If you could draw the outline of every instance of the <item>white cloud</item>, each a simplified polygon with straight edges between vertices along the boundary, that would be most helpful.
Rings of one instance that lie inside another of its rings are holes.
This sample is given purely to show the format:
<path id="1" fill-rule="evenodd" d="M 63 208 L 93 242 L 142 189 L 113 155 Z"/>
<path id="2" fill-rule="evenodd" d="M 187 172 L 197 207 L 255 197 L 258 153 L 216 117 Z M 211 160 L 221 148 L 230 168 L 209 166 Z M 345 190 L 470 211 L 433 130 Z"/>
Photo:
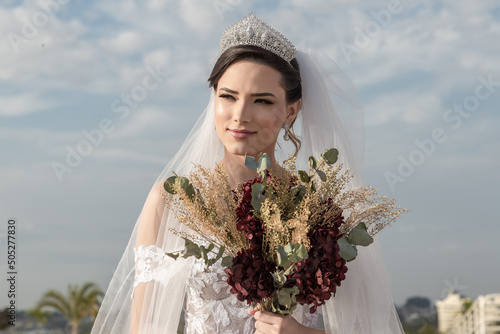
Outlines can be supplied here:
<path id="1" fill-rule="evenodd" d="M 289 2 L 293 5 L 291 6 L 295 11 L 299 11 L 298 9 L 314 14 L 323 14 L 327 12 L 332 12 L 339 9 L 340 6 L 344 6 L 346 4 L 359 4 L 359 1 L 347 0 L 335 0 L 331 1 L 317 0 L 306 0 L 308 1 L 300 0 L 292 0 Z M 282 2 L 284 5 L 289 6 L 288 2 L 284 3 Z"/>
<path id="2" fill-rule="evenodd" d="M 27 94 L 22 94 L 6 96 L 0 96 L 0 116 L 9 117 L 21 116 L 36 112 L 45 110 L 53 106 L 54 102 L 50 102 L 33 93 L 25 93 Z"/>
<path id="3" fill-rule="evenodd" d="M 153 11 L 157 11 L 164 10 L 166 6 L 172 3 L 172 1 L 170 0 L 150 0 L 148 1 L 147 2 L 147 6 L 148 10 Z"/>
<path id="4" fill-rule="evenodd" d="M 136 138 L 141 135 L 146 135 L 158 130 L 159 129 L 165 129 L 172 126 L 173 117 L 166 110 L 150 107 L 144 107 L 134 111 L 134 112 L 126 122 L 110 135 L 110 137 L 116 139 L 126 137 Z"/>
<path id="5" fill-rule="evenodd" d="M 132 149 L 110 149 L 102 148 L 95 151 L 91 157 L 96 158 L 106 161 L 120 161 L 127 160 L 135 163 L 140 161 L 142 164 L 151 163 L 156 163 L 158 164 L 163 163 L 166 161 L 160 156 L 143 154 L 136 150 Z"/>
<path id="6" fill-rule="evenodd" d="M 119 33 L 116 37 L 108 39 L 103 39 L 99 42 L 103 48 L 109 51 L 124 54 L 140 53 L 142 47 L 146 42 L 146 37 L 140 34 L 135 31 L 128 30 Z"/>
<path id="7" fill-rule="evenodd" d="M 145 7 L 142 1 L 139 7 L 131 0 L 118 2 L 113 0 L 103 0 L 98 2 L 96 1 L 92 3 L 91 11 L 98 13 L 102 16 L 108 17 L 127 26 L 132 27 L 135 31 L 144 32 L 148 32 L 152 35 L 161 36 L 163 43 L 175 37 L 180 37 L 180 32 L 183 28 L 182 22 L 178 16 L 179 11 L 178 7 L 180 2 L 176 1 L 167 1 L 162 3 L 162 0 L 154 1 L 150 1 Z M 162 10 L 157 10 L 158 7 L 167 7 Z"/>
<path id="8" fill-rule="evenodd" d="M 211 35 L 215 26 L 220 20 L 216 13 L 213 1 L 207 1 L 187 0 L 181 2 L 179 14 L 186 25 L 200 36 L 207 36 Z"/>
<path id="9" fill-rule="evenodd" d="M 348 68 L 352 67 L 356 83 L 361 87 L 368 87 L 392 78 L 402 72 L 407 72 L 412 69 L 421 69 L 435 74 L 435 83 L 432 87 L 434 95 L 442 96 L 459 83 L 472 78 L 485 71 L 494 71 L 499 69 L 497 58 L 498 48 L 487 41 L 498 40 L 499 32 L 494 30 L 494 22 L 487 10 L 493 5 L 491 1 L 483 4 L 460 1 L 436 11 L 431 2 L 426 2 L 419 8 L 414 16 L 408 14 L 410 4 L 405 2 L 403 12 L 394 15 L 389 25 L 381 28 L 380 32 L 370 39 L 370 43 L 366 46 L 355 44 L 356 32 L 348 28 L 342 39 L 344 43 L 358 47 L 359 54 L 353 53 L 350 57 L 351 62 L 347 62 L 342 53 L 338 53 L 340 63 Z M 371 15 L 363 15 L 357 18 L 353 17 L 351 21 L 359 27 L 363 27 L 367 21 L 377 22 Z"/>
<path id="10" fill-rule="evenodd" d="M 404 92 L 398 91 L 391 94 L 386 93 L 382 96 L 377 97 L 374 101 L 370 102 L 365 108 L 366 120 L 367 125 L 372 126 L 379 126 L 388 122 L 403 122 L 414 125 L 428 122 L 440 118 L 443 112 L 439 96 L 418 92 Z"/>
<path id="11" fill-rule="evenodd" d="M 171 66 L 172 53 L 170 49 L 166 48 L 161 48 L 149 52 L 145 54 L 143 58 L 143 62 L 147 65 L 154 66 L 152 67 L 159 66 L 166 70 L 170 68 Z"/>
<path id="12" fill-rule="evenodd" d="M 24 91 L 32 89 L 36 91 L 53 88 L 78 89 L 86 88 L 90 91 L 102 92 L 107 91 L 112 87 L 112 83 L 102 80 L 102 75 L 114 70 L 108 66 L 114 62 L 105 62 L 101 56 L 103 50 L 95 43 L 90 43 L 81 37 L 86 33 L 87 29 L 79 20 L 62 21 L 55 15 L 47 25 L 39 29 L 36 35 L 32 38 L 25 39 L 25 43 L 19 45 L 17 54 L 12 47 L 8 39 L 3 37 L 0 41 L 0 79 L 9 80 L 11 84 L 20 86 Z M 19 23 L 12 19 L 10 24 L 12 31 L 17 31 Z M 101 80 L 94 79 L 101 76 Z M 14 9 L 13 12 L 20 10 Z"/>

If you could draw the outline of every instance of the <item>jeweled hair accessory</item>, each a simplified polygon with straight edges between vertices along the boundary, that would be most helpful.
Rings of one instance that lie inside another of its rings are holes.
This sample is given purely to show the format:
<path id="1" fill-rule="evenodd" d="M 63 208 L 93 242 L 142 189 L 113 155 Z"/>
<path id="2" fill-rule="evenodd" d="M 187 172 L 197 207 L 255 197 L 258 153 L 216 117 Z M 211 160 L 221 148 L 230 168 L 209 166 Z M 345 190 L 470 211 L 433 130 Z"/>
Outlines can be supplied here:
<path id="1" fill-rule="evenodd" d="M 234 24 L 226 29 L 222 35 L 220 41 L 220 48 L 221 54 L 231 47 L 239 45 L 252 45 L 260 47 L 277 55 L 289 63 L 290 61 L 296 57 L 296 50 L 294 45 L 285 36 L 258 18 L 254 13 L 251 12 Z"/>

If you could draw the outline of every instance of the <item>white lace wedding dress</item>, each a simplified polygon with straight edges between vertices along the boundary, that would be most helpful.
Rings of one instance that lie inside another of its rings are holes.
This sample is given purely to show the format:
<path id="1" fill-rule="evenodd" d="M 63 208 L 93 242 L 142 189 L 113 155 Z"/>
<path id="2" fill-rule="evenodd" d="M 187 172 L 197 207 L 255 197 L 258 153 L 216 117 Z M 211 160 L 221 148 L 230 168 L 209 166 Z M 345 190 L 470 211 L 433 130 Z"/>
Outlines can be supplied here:
<path id="1" fill-rule="evenodd" d="M 193 265 L 188 279 L 185 303 L 185 321 L 184 334 L 200 334 L 204 333 L 221 334 L 249 334 L 254 333 L 254 319 L 246 312 L 252 308 L 245 303 L 237 300 L 236 295 L 231 293 L 226 274 L 220 260 L 210 267 L 209 271 L 205 271 L 205 265 L 202 259 L 193 259 Z M 136 264 L 136 270 L 135 285 L 153 280 L 160 281 L 168 276 L 167 264 L 172 264 L 172 259 L 168 257 L 162 249 L 154 246 L 139 246 L 135 252 Z M 309 307 L 299 305 L 292 316 L 305 327 L 318 328 L 318 313 L 310 314 Z"/>

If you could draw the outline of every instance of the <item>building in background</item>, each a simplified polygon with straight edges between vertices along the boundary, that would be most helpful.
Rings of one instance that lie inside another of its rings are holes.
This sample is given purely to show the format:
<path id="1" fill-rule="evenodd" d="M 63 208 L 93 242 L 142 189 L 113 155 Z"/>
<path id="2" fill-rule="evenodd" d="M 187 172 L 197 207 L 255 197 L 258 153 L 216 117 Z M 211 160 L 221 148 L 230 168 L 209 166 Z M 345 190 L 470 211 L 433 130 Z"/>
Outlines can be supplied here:
<path id="1" fill-rule="evenodd" d="M 470 300 L 450 291 L 447 297 L 443 300 L 435 302 L 438 314 L 438 327 L 439 333 L 445 334 L 500 334 L 500 294 L 491 294 L 483 296 L 479 296 L 470 306 L 467 305 Z"/>

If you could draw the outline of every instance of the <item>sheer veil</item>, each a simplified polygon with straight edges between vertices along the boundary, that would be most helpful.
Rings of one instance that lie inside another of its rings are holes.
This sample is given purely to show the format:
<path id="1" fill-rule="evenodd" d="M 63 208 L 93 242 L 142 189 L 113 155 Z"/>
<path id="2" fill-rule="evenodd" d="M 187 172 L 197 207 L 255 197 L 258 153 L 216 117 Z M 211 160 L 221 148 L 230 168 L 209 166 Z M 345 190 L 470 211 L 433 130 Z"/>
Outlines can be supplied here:
<path id="1" fill-rule="evenodd" d="M 164 252 L 179 250 L 184 247 L 184 240 L 170 232 L 170 228 L 185 231 L 164 203 L 163 181 L 175 172 L 179 175 L 187 174 L 194 168 L 193 162 L 211 167 L 223 157 L 224 149 L 215 130 L 214 115 L 214 95 L 212 91 L 208 104 L 179 150 L 162 171 L 154 184 L 133 230 L 131 237 L 109 286 L 91 334 L 130 333 L 131 324 L 137 323 L 143 330 L 138 333 L 176 333 L 183 306 L 187 280 L 192 266 L 192 259 L 175 260 L 164 256 Z M 351 186 L 361 184 L 364 142 L 363 109 L 353 84 L 327 55 L 310 49 L 296 51 L 302 79 L 303 94 L 301 109 L 293 130 L 303 144 L 297 156 L 298 167 L 304 169 L 311 154 L 317 157 L 326 149 L 334 147 L 340 151 L 339 160 L 356 174 Z M 377 333 L 403 333 L 394 307 L 389 281 L 377 238 L 375 243 L 359 250 L 359 254 L 355 261 L 348 263 L 347 278 L 338 289 L 336 295 L 319 309 L 323 314 L 326 333 L 358 333 L 362 334 Z M 154 275 L 146 280 L 137 279 L 145 264 L 136 265 L 135 252 L 141 245 L 151 259 L 146 265 L 155 270 Z M 282 162 L 293 152 L 294 146 L 279 136 L 275 159 Z M 142 307 L 135 304 L 140 299 Z"/>

